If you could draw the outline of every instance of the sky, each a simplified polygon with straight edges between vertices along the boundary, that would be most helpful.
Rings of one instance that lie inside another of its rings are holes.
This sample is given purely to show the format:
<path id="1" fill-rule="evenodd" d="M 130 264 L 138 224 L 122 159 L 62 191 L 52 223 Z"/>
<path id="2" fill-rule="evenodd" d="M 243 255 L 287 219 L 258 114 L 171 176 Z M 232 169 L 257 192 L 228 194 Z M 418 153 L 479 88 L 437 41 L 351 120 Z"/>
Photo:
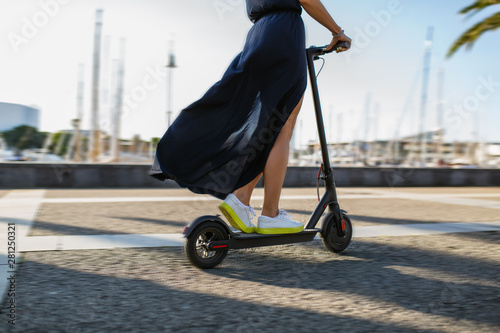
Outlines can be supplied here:
<path id="1" fill-rule="evenodd" d="M 15 0 L 0 0 L 0 101 L 36 106 L 41 110 L 41 131 L 53 131 L 71 128 L 70 121 L 77 116 L 77 80 L 79 63 L 85 64 L 85 83 L 83 129 L 90 129 L 93 38 L 96 9 L 103 9 L 103 40 L 108 40 L 109 51 L 101 72 L 101 86 L 110 89 L 112 60 L 118 58 L 119 38 L 126 37 L 124 107 L 121 130 L 121 137 L 130 138 L 136 134 L 147 140 L 162 136 L 166 129 L 167 89 L 166 68 L 169 41 L 172 41 L 178 67 L 172 71 L 172 108 L 175 116 L 184 108 L 201 97 L 220 78 L 231 61 L 243 48 L 246 35 L 253 24 L 246 18 L 245 0 Z M 424 50 L 428 26 L 434 27 L 431 63 L 424 130 L 438 129 L 438 108 L 443 108 L 447 141 L 479 140 L 500 142 L 500 65 L 500 31 L 485 33 L 471 51 L 461 50 L 449 60 L 445 56 L 451 44 L 467 28 L 500 8 L 490 9 L 468 18 L 457 14 L 460 9 L 470 4 L 473 0 L 362 0 L 340 1 L 322 0 L 325 6 L 337 22 L 353 40 L 353 50 L 340 54 L 324 56 L 326 62 L 318 80 L 328 138 L 332 141 L 387 139 L 414 134 L 419 130 Z M 316 139 L 314 113 L 308 85 L 305 101 L 296 128 L 296 147 Z M 330 43 L 330 33 L 304 12 L 307 45 L 324 45 Z M 110 111 L 103 98 L 100 117 L 100 128 L 111 133 Z M 439 72 L 444 77 L 440 85 Z"/>

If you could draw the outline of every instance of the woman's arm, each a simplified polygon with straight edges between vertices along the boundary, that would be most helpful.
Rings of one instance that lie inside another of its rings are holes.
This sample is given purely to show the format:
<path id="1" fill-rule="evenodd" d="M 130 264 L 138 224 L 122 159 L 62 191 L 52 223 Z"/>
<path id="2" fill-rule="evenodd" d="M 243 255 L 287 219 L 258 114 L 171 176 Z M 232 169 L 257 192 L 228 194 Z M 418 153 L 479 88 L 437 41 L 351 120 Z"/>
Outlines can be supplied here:
<path id="1" fill-rule="evenodd" d="M 336 44 L 341 41 L 346 41 L 352 43 L 351 39 L 341 32 L 343 31 L 337 24 L 328 12 L 320 0 L 298 0 L 306 12 L 314 19 L 319 23 L 329 30 L 334 35 L 341 35 L 333 38 L 330 44 L 327 48 L 329 50 Z M 347 49 L 342 48 L 339 52 L 346 51 Z"/>

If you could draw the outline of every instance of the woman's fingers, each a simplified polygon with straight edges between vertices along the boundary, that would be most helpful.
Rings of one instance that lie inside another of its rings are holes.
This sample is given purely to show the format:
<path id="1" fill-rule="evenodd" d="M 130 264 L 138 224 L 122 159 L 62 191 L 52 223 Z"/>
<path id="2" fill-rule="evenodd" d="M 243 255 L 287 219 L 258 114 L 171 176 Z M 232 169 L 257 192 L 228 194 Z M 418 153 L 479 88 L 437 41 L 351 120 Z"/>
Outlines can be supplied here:
<path id="1" fill-rule="evenodd" d="M 328 51 L 329 51 L 337 44 L 338 40 L 338 38 L 333 38 L 331 42 L 327 48 L 325 49 Z"/>
<path id="2" fill-rule="evenodd" d="M 346 47 L 339 47 L 335 50 L 337 53 L 344 52 L 350 49 L 350 48 L 352 44 L 352 40 L 344 34 L 345 35 L 340 36 L 337 41 L 336 43 L 343 41 L 343 42 L 347 42 L 349 43 L 349 47 L 345 48 Z"/>
<path id="3" fill-rule="evenodd" d="M 338 53 L 346 51 L 351 47 L 352 42 L 350 38 L 343 34 L 339 37 L 333 37 L 331 42 L 327 48 L 325 49 L 328 51 L 329 51 L 336 46 L 335 45 L 342 41 L 345 41 L 350 43 L 349 48 L 337 47 L 334 51 Z"/>

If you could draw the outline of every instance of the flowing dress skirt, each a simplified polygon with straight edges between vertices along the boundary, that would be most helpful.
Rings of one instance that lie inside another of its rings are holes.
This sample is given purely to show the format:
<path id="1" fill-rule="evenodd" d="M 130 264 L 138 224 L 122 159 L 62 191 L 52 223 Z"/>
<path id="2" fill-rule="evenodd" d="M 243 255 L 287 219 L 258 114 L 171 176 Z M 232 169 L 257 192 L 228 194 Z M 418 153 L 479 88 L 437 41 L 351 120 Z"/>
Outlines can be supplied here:
<path id="1" fill-rule="evenodd" d="M 196 193 L 209 194 L 223 199 L 230 193 L 252 181 L 262 172 L 275 141 L 286 121 L 302 97 L 307 83 L 307 76 L 304 26 L 300 14 L 292 11 L 279 11 L 264 16 L 257 21 L 249 31 L 243 51 L 234 59 L 220 81 L 210 88 L 203 97 L 183 110 L 169 128 L 157 146 L 156 157 L 150 174 L 160 180 L 173 179 L 181 186 L 187 188 Z"/>

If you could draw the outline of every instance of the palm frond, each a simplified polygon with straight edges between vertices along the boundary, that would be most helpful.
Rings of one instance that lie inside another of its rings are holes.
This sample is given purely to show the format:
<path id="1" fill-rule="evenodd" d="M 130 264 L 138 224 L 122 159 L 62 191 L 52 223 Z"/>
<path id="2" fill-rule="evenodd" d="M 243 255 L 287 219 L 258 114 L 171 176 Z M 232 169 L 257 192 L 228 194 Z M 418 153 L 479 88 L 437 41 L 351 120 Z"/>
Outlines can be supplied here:
<path id="1" fill-rule="evenodd" d="M 447 57 L 451 57 L 457 50 L 463 46 L 467 49 L 471 49 L 479 37 L 484 33 L 488 31 L 492 31 L 498 29 L 500 26 L 500 12 L 498 12 L 480 22 L 475 25 L 462 34 L 453 44 L 448 52 Z"/>
<path id="2" fill-rule="evenodd" d="M 462 9 L 459 13 L 460 14 L 464 14 L 468 13 L 472 11 L 473 13 L 471 14 L 474 14 L 489 6 L 493 5 L 500 4 L 500 0 L 476 0 L 474 3 Z"/>

